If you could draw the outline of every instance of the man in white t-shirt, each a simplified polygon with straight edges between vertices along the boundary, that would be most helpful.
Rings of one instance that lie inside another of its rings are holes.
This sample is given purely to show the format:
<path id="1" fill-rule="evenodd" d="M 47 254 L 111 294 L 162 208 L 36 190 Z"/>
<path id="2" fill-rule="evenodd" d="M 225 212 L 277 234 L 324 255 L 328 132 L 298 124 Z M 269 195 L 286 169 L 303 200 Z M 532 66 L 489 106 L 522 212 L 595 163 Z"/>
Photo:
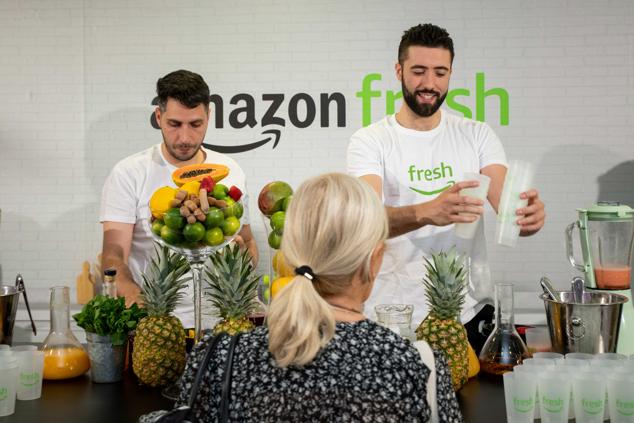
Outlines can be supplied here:
<path id="1" fill-rule="evenodd" d="M 487 124 L 455 116 L 440 109 L 448 91 L 454 53 L 452 40 L 446 30 L 430 24 L 416 26 L 406 31 L 399 46 L 396 76 L 402 82 L 403 104 L 398 112 L 356 132 L 352 137 L 347 152 L 348 172 L 367 181 L 384 200 L 390 221 L 390 236 L 381 271 L 370 298 L 366 303 L 366 312 L 372 315 L 374 306 L 381 303 L 411 303 L 415 305 L 413 324 L 418 325 L 427 315 L 422 279 L 425 273 L 423 258 L 434 251 L 446 250 L 458 244 L 453 231 L 453 223 L 475 221 L 483 212 L 483 201 L 459 195 L 460 189 L 478 186 L 477 181 L 464 181 L 464 172 L 480 173 L 491 177 L 488 199 L 496 213 L 506 172 L 506 158 L 500 140 Z M 470 322 L 483 307 L 485 299 L 491 296 L 483 225 L 479 225 L 473 244 L 464 250 L 470 250 L 470 286 L 461 317 L 463 323 Z M 522 236 L 532 235 L 541 229 L 545 220 L 544 205 L 534 188 L 520 195 L 529 201 L 527 207 L 516 210 Z M 477 319 L 466 327 L 475 349 L 484 341 L 478 338 Z"/>
<path id="2" fill-rule="evenodd" d="M 156 120 L 160 126 L 163 142 L 124 159 L 117 163 L 106 180 L 103 190 L 100 215 L 100 220 L 103 224 L 103 243 L 102 268 L 114 267 L 117 271 L 116 282 L 118 296 L 125 296 L 128 305 L 136 301 L 140 292 L 141 277 L 154 251 L 153 243 L 147 223 L 149 212 L 148 202 L 154 191 L 163 186 L 173 184 L 171 175 L 177 168 L 191 164 L 212 163 L 226 165 L 230 171 L 222 183 L 228 186 L 235 185 L 243 192 L 244 215 L 242 228 L 235 240 L 249 250 L 253 260 L 257 263 L 258 253 L 248 220 L 248 197 L 245 174 L 234 160 L 224 155 L 201 147 L 207 130 L 210 115 L 209 104 L 210 92 L 208 86 L 200 75 L 181 69 L 160 78 L 157 83 L 158 106 L 155 111 Z M 184 327 L 193 327 L 193 309 L 192 296 L 188 293 L 174 314 L 182 320 Z"/>

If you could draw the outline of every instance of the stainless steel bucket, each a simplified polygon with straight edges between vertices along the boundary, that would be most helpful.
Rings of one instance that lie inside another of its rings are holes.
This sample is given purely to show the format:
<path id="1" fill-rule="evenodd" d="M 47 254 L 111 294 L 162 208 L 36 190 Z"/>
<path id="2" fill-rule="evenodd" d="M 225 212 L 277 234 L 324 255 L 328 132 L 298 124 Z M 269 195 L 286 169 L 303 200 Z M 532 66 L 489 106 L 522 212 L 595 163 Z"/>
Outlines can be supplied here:
<path id="1" fill-rule="evenodd" d="M 36 328 L 31 313 L 22 276 L 18 274 L 16 278 L 16 286 L 0 285 L 0 344 L 5 344 L 12 345 L 12 339 L 15 320 L 17 310 L 19 301 L 19 295 L 23 293 L 33 332 L 36 335 Z"/>
<path id="2" fill-rule="evenodd" d="M 553 301 L 546 293 L 539 296 L 544 302 L 553 351 L 565 354 L 571 352 L 595 353 L 616 352 L 622 306 L 629 300 L 626 296 L 604 292 L 590 292 L 586 291 L 583 295 L 583 303 L 574 303 L 574 294 L 570 292 L 556 292 L 560 302 Z"/>

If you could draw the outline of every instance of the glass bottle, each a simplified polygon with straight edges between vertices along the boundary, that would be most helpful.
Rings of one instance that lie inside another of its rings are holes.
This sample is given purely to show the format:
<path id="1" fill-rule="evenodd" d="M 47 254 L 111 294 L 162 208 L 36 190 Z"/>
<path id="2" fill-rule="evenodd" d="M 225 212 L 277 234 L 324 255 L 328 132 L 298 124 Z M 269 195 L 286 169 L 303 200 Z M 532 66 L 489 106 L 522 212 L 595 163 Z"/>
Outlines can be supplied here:
<path id="1" fill-rule="evenodd" d="M 116 268 L 109 268 L 104 270 L 104 276 L 103 280 L 104 286 L 104 295 L 113 298 L 117 298 L 115 279 L 116 277 Z"/>
<path id="2" fill-rule="evenodd" d="M 479 356 L 480 365 L 483 372 L 494 375 L 501 375 L 512 370 L 515 365 L 522 363 L 523 360 L 530 357 L 530 353 L 515 328 L 514 323 L 513 284 L 497 284 L 495 287 L 495 316 L 496 320 L 494 329 L 488 338 Z"/>
<path id="3" fill-rule="evenodd" d="M 50 333 L 43 342 L 44 360 L 43 378 L 53 380 L 73 378 L 83 374 L 90 369 L 90 362 L 88 354 L 70 330 L 70 304 L 69 287 L 65 286 L 51 287 L 50 306 L 51 326 Z"/>

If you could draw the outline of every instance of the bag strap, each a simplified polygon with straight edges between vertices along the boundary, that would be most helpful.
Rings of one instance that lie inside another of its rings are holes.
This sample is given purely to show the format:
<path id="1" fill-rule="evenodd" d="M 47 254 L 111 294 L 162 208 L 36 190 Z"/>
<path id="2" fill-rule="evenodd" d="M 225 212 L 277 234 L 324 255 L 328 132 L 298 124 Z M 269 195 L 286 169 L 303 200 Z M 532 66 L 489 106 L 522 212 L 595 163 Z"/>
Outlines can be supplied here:
<path id="1" fill-rule="evenodd" d="M 222 388 L 222 394 L 219 409 L 219 423 L 229 422 L 229 410 L 231 387 L 231 376 L 233 364 L 233 358 L 236 346 L 242 333 L 239 333 L 232 337 L 228 350 L 224 373 Z"/>
<path id="2" fill-rule="evenodd" d="M 211 357 L 212 353 L 221 339 L 227 335 L 227 334 L 223 332 L 215 336 L 211 341 L 205 351 L 205 354 L 200 364 L 193 383 L 192 386 L 190 396 L 188 403 L 189 408 L 193 409 L 194 401 L 198 393 L 199 388 L 203 378 L 209 361 Z"/>
<path id="3" fill-rule="evenodd" d="M 426 341 L 417 341 L 413 344 L 419 351 L 422 361 L 430 370 L 430 374 L 427 385 L 426 399 L 431 411 L 431 422 L 435 423 L 439 422 L 436 386 L 436 371 L 434 355 L 432 350 Z"/>

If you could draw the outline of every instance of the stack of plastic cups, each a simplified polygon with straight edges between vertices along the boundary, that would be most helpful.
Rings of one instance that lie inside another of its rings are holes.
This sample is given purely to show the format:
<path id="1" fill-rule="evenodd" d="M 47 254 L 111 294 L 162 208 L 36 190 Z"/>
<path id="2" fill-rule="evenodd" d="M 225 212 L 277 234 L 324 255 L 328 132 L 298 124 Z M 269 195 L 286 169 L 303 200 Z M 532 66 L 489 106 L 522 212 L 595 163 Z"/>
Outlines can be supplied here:
<path id="1" fill-rule="evenodd" d="M 467 188 L 460 190 L 460 195 L 476 198 L 485 201 L 487 198 L 491 177 L 477 173 L 466 172 L 462 175 L 466 181 L 478 181 L 480 186 L 472 188 Z M 460 238 L 465 239 L 473 239 L 475 235 L 481 219 L 480 219 L 479 215 L 475 222 L 467 223 L 455 223 L 455 235 Z"/>
<path id="2" fill-rule="evenodd" d="M 611 372 L 607 376 L 608 405 L 610 421 L 614 423 L 629 423 L 634 422 L 634 382 L 634 362 L 630 360 L 619 360 L 620 367 Z"/>
<path id="3" fill-rule="evenodd" d="M 536 383 L 536 379 L 530 371 L 523 371 L 529 369 L 529 366 L 521 365 L 515 367 L 513 372 L 508 372 L 503 374 L 503 378 L 507 418 L 507 422 L 522 423 L 532 423 L 535 417 Z"/>
<path id="4" fill-rule="evenodd" d="M 555 359 L 551 358 L 530 358 L 523 360 L 522 365 L 514 367 L 514 371 L 523 372 L 529 374 L 534 381 L 535 385 L 535 408 L 533 414 L 535 419 L 540 418 L 540 406 L 539 391 L 537 385 L 538 375 L 542 372 L 549 372 L 555 370 Z"/>
<path id="5" fill-rule="evenodd" d="M 36 346 L 32 345 L 25 346 L 17 346 L 12 349 L 18 362 L 19 368 L 19 372 L 17 380 L 17 400 L 33 400 L 41 397 L 43 375 L 44 351 L 38 351 Z"/>
<path id="6" fill-rule="evenodd" d="M 18 362 L 12 351 L 8 348 L 3 347 L 0 351 L 0 416 L 7 416 L 13 414 L 15 410 L 16 390 L 16 384 L 18 372 Z"/>
<path id="7" fill-rule="evenodd" d="M 519 217 L 516 214 L 517 209 L 527 206 L 527 200 L 520 199 L 520 194 L 528 190 L 532 187 L 534 174 L 534 168 L 532 164 L 525 161 L 514 160 L 510 162 L 505 179 L 504 184 L 499 203 L 496 231 L 496 242 L 502 245 L 513 247 L 517 244 L 520 229 L 516 222 Z"/>

